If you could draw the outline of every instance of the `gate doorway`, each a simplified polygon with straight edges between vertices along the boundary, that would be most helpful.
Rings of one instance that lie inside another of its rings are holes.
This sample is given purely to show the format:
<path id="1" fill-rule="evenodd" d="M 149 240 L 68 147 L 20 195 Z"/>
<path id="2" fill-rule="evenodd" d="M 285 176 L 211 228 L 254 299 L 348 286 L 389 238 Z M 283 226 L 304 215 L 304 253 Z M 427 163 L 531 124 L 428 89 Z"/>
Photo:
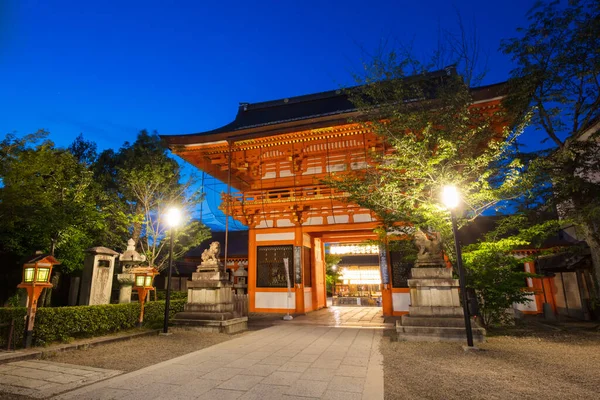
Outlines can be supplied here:
<path id="1" fill-rule="evenodd" d="M 332 306 L 358 307 L 382 307 L 382 282 L 380 269 L 379 250 L 378 246 L 361 243 L 325 243 L 325 252 L 335 264 L 329 266 L 328 271 L 332 301 Z"/>

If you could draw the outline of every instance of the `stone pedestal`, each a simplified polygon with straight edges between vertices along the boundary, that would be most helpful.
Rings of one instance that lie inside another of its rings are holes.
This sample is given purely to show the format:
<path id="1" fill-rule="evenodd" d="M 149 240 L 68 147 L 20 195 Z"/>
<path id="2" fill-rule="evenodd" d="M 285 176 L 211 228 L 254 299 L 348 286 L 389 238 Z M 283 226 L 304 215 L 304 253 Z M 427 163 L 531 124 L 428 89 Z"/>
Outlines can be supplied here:
<path id="1" fill-rule="evenodd" d="M 118 253 L 110 249 L 103 247 L 95 247 L 86 250 L 86 255 L 84 261 L 84 267 L 81 280 L 81 288 L 79 296 L 79 305 L 92 305 L 109 304 L 112 288 L 115 259 L 118 255 Z"/>
<path id="2" fill-rule="evenodd" d="M 192 327 L 197 330 L 212 332 L 234 333 L 246 330 L 248 318 L 235 315 L 234 310 L 232 283 L 229 279 L 228 274 L 216 266 L 201 265 L 188 283 L 188 298 L 183 312 L 177 313 L 174 319 L 175 324 L 182 326 Z"/>
<path id="3" fill-rule="evenodd" d="M 396 324 L 398 340 L 411 341 L 466 341 L 466 332 L 462 307 L 459 300 L 459 281 L 452 278 L 452 269 L 443 267 L 420 267 L 411 269 L 412 279 L 407 280 L 410 290 L 411 303 L 408 315 L 404 315 Z M 473 338 L 475 342 L 484 342 L 485 330 L 472 321 Z"/>
<path id="4" fill-rule="evenodd" d="M 132 287 L 134 282 L 135 276 L 134 274 L 126 273 L 117 274 L 117 279 L 120 284 L 119 297 L 119 304 L 127 304 L 131 302 Z"/>

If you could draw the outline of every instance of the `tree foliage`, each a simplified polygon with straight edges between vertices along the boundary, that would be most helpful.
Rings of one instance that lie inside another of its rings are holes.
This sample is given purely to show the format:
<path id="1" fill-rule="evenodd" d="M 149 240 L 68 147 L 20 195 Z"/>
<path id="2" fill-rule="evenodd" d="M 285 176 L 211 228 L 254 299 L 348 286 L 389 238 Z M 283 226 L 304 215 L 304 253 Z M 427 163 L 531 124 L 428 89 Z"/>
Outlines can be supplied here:
<path id="1" fill-rule="evenodd" d="M 164 217 L 168 208 L 174 206 L 180 208 L 184 216 L 184 220 L 174 239 L 174 258 L 179 257 L 191 248 L 198 245 L 209 236 L 209 231 L 204 225 L 192 218 L 196 207 L 202 200 L 202 195 L 195 187 L 195 182 L 192 177 L 183 182 L 178 162 L 168 156 L 168 149 L 156 134 L 141 130 L 135 142 L 131 143 L 126 142 L 116 154 L 112 149 L 101 153 L 93 167 L 100 181 L 104 183 L 108 195 L 120 209 L 121 213 L 128 216 L 130 224 L 130 234 L 147 257 L 148 263 L 155 266 L 160 270 L 166 266 L 168 245 L 170 232 Z"/>
<path id="2" fill-rule="evenodd" d="M 375 61 L 368 69 L 369 73 L 362 86 L 349 93 L 362 114 L 361 123 L 379 137 L 384 144 L 384 150 L 378 153 L 371 152 L 367 155 L 371 161 L 366 170 L 330 176 L 326 183 L 350 194 L 349 200 L 374 211 L 389 228 L 400 222 L 440 232 L 445 239 L 447 253 L 453 254 L 448 211 L 442 207 L 440 195 L 444 186 L 452 184 L 459 188 L 465 208 L 461 212 L 469 221 L 490 208 L 497 206 L 501 201 L 518 195 L 517 184 L 520 172 L 518 163 L 502 162 L 507 160 L 513 140 L 520 132 L 520 126 L 510 129 L 501 126 L 508 116 L 501 111 L 490 113 L 473 107 L 472 91 L 452 68 L 439 72 L 430 72 L 429 67 L 410 59 L 399 59 L 393 52 L 387 59 Z M 493 165 L 502 165 L 502 175 L 499 168 Z"/>
<path id="3" fill-rule="evenodd" d="M 0 250 L 3 256 L 2 269 L 11 282 L 6 282 L 8 290 L 12 291 L 21 267 L 16 261 L 38 250 L 54 254 L 62 263 L 55 270 L 66 274 L 77 273 L 83 268 L 84 250 L 93 246 L 103 246 L 123 251 L 128 238 L 134 236 L 151 264 L 160 268 L 165 265 L 169 236 L 163 217 L 167 206 L 178 205 L 186 217 L 182 227 L 178 229 L 174 247 L 174 256 L 178 257 L 208 237 L 208 228 L 193 219 L 193 213 L 202 196 L 194 188 L 194 180 L 183 181 L 178 163 L 168 156 L 168 151 L 156 133 L 140 132 L 135 143 L 125 143 L 119 151 L 106 150 L 97 155 L 96 143 L 85 140 L 81 134 L 67 149 L 58 148 L 47 138 L 48 132 L 41 131 L 20 138 L 9 134 L 0 144 Z"/>
<path id="4" fill-rule="evenodd" d="M 55 148 L 52 142 L 45 140 L 32 148 L 25 141 L 39 139 L 38 135 L 20 140 L 8 137 L 2 144 L 5 149 L 12 148 L 10 157 L 3 162 L 2 171 L 3 186 L 0 192 L 0 217 L 4 221 L 0 230 L 3 252 L 16 253 L 22 256 L 37 249 L 43 249 L 63 259 L 62 270 L 68 271 L 79 268 L 80 256 L 73 257 L 69 249 L 75 242 L 85 246 L 90 244 L 92 235 L 104 228 L 102 214 L 96 206 L 96 198 L 98 191 L 91 172 L 67 151 Z"/>
<path id="5" fill-rule="evenodd" d="M 517 114 L 531 114 L 533 126 L 541 132 L 552 145 L 551 149 L 540 153 L 530 164 L 529 173 L 538 176 L 547 176 L 551 183 L 551 199 L 562 215 L 568 217 L 578 228 L 580 233 L 591 249 L 597 278 L 600 278 L 600 233 L 598 226 L 600 214 L 600 142 L 597 136 L 600 123 L 600 43 L 600 2 L 593 0 L 571 0 L 567 2 L 554 1 L 547 3 L 539 2 L 529 13 L 529 26 L 519 29 L 519 36 L 503 41 L 501 49 L 513 59 L 517 66 L 511 73 L 511 89 L 506 105 Z"/>

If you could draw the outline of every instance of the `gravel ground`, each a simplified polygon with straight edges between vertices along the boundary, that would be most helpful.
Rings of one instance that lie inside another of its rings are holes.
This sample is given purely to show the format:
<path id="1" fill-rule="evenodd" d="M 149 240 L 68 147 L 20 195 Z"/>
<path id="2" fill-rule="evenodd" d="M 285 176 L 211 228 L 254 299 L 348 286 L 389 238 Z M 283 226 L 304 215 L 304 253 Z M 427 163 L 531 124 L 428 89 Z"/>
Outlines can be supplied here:
<path id="1" fill-rule="evenodd" d="M 127 371 L 132 371 L 214 345 L 239 336 L 217 333 L 203 333 L 195 331 L 176 328 L 170 328 L 171 336 L 150 336 L 98 346 L 86 349 L 57 353 L 53 356 L 45 358 L 50 361 L 88 366 L 93 367 Z"/>
<path id="2" fill-rule="evenodd" d="M 535 329 L 530 328 L 509 330 L 488 338 L 487 342 L 477 346 L 483 351 L 464 353 L 461 343 L 436 343 L 394 342 L 388 337 L 382 338 L 381 349 L 384 359 L 385 399 L 392 399 L 596 399 L 600 398 L 600 374 L 598 368 L 600 364 L 600 331 L 563 331 L 547 327 Z"/>

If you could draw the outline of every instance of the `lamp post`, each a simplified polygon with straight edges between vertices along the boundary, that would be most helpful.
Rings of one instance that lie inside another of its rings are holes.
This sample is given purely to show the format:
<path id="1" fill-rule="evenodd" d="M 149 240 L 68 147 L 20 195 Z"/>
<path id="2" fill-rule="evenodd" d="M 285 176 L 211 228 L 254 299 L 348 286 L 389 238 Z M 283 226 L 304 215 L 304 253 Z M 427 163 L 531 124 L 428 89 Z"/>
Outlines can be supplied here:
<path id="1" fill-rule="evenodd" d="M 25 261 L 23 267 L 23 277 L 22 282 L 16 287 L 27 289 L 28 301 L 27 317 L 25 325 L 24 346 L 26 348 L 30 347 L 32 342 L 34 324 L 38 298 L 44 288 L 51 288 L 53 285 L 49 282 L 53 266 L 61 263 L 52 256 L 37 253 Z"/>
<path id="2" fill-rule="evenodd" d="M 467 340 L 467 344 L 469 347 L 473 347 L 473 337 L 468 307 L 468 301 L 466 287 L 466 281 L 464 268 L 462 262 L 462 256 L 461 247 L 458 240 L 458 233 L 456 219 L 455 210 L 458 205 L 460 200 L 457 188 L 454 186 L 444 186 L 443 191 L 442 200 L 447 209 L 449 209 L 451 215 L 452 227 L 456 250 L 457 264 L 459 275 L 459 280 L 465 324 Z"/>
<path id="3" fill-rule="evenodd" d="M 172 207 L 167 212 L 166 217 L 167 223 L 170 227 L 170 240 L 169 257 L 168 276 L 166 297 L 165 304 L 165 309 L 163 329 L 163 334 L 168 334 L 168 327 L 170 304 L 170 297 L 171 287 L 172 273 L 173 249 L 175 229 L 179 224 L 181 220 L 181 213 L 178 208 Z"/>

